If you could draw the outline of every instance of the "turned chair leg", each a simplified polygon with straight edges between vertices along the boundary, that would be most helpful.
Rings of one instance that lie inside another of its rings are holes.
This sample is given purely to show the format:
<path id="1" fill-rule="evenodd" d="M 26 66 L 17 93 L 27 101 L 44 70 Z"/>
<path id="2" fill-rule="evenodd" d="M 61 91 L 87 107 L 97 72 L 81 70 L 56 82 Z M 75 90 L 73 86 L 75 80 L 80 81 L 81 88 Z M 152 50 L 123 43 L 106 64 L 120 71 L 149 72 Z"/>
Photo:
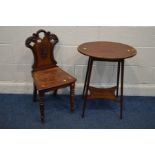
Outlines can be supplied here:
<path id="1" fill-rule="evenodd" d="M 73 112 L 74 110 L 74 102 L 75 88 L 75 83 L 72 83 L 70 87 L 70 111 Z"/>
<path id="2" fill-rule="evenodd" d="M 39 92 L 39 98 L 40 112 L 40 117 L 43 124 L 44 121 L 44 93 L 43 92 Z"/>
<path id="3" fill-rule="evenodd" d="M 34 83 L 33 85 L 34 89 L 33 90 L 33 102 L 36 102 L 37 94 L 37 89 Z"/>

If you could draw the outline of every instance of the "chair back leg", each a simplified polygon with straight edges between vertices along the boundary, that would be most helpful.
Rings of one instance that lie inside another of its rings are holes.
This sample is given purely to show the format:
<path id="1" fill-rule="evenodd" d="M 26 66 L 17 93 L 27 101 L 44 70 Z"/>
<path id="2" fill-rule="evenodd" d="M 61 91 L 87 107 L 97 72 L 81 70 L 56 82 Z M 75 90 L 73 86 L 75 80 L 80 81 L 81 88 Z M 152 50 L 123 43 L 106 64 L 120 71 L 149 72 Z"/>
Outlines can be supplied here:
<path id="1" fill-rule="evenodd" d="M 75 89 L 75 83 L 72 83 L 70 86 L 70 111 L 73 112 L 74 110 L 74 103 Z"/>
<path id="2" fill-rule="evenodd" d="M 37 94 L 37 90 L 35 84 L 33 84 L 33 88 L 34 86 L 33 91 L 33 102 L 36 102 Z"/>

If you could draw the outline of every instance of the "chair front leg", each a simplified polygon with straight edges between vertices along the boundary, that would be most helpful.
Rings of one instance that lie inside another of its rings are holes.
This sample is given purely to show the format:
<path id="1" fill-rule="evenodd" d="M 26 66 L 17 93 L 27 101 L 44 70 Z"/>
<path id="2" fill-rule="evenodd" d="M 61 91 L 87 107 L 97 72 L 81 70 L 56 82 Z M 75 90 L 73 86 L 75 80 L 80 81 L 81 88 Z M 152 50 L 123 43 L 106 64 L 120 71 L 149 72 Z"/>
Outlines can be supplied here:
<path id="1" fill-rule="evenodd" d="M 40 117 L 43 124 L 44 121 L 44 92 L 39 91 L 39 98 L 40 112 Z"/>
<path id="2" fill-rule="evenodd" d="M 70 86 L 70 111 L 73 112 L 74 110 L 74 102 L 75 88 L 75 83 L 72 83 Z"/>
<path id="3" fill-rule="evenodd" d="M 36 102 L 37 94 L 37 89 L 34 83 L 33 84 L 33 102 Z"/>

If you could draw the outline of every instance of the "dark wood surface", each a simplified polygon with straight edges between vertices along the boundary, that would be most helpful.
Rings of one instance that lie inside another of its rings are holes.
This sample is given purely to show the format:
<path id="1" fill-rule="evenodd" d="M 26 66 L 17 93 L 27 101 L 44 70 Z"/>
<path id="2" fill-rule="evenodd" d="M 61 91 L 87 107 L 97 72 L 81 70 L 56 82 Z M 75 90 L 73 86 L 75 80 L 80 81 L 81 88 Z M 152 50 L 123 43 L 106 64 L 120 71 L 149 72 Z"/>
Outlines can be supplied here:
<path id="1" fill-rule="evenodd" d="M 54 91 L 54 95 L 56 95 L 59 88 L 70 87 L 70 110 L 73 111 L 74 107 L 74 93 L 76 78 L 75 78 L 66 72 L 62 70 L 58 65 L 57 67 L 57 63 L 54 57 L 54 48 L 55 46 L 58 42 L 58 37 L 54 34 L 53 34 L 44 30 L 39 30 L 30 37 L 26 39 L 25 44 L 27 47 L 31 49 L 34 57 L 34 63 L 32 66 L 32 75 L 34 84 L 33 97 L 33 101 L 37 101 L 36 100 L 38 94 L 40 106 L 40 115 L 42 123 L 44 120 L 44 98 L 45 92 L 50 91 Z"/>
<path id="2" fill-rule="evenodd" d="M 117 87 L 116 86 L 109 88 L 97 88 L 90 86 L 89 89 L 90 93 L 87 97 L 87 99 L 103 99 L 112 100 L 116 100 L 117 98 L 115 94 L 116 89 Z"/>
<path id="3" fill-rule="evenodd" d="M 82 117 L 84 117 L 86 106 L 87 99 L 108 99 L 115 101 L 119 101 L 120 105 L 120 119 L 122 119 L 123 115 L 123 108 L 124 104 L 123 97 L 123 93 L 124 73 L 124 60 L 131 57 L 135 56 L 137 52 L 136 49 L 128 45 L 120 43 L 103 41 L 97 41 L 95 42 L 89 42 L 81 44 L 78 48 L 78 50 L 80 53 L 89 57 L 84 87 L 83 92 L 84 103 L 83 106 Z M 116 86 L 114 86 L 110 88 L 96 88 L 88 85 L 90 84 L 91 73 L 94 61 L 105 61 L 118 62 L 117 73 L 117 79 Z M 120 89 L 120 97 L 119 94 L 119 83 L 121 83 Z M 89 94 L 88 92 L 89 90 Z"/>
<path id="4" fill-rule="evenodd" d="M 135 56 L 137 52 L 136 53 L 136 49 L 128 45 L 120 43 L 112 42 L 102 41 L 98 41 L 96 42 L 89 42 L 82 44 L 78 47 L 78 51 L 82 54 L 95 58 L 103 59 L 108 60 L 116 60 L 129 58 Z"/>
<path id="5" fill-rule="evenodd" d="M 70 84 L 75 82 L 76 80 L 75 78 L 66 72 L 62 70 L 62 69 L 58 67 L 53 67 L 55 68 L 52 68 L 40 71 L 37 71 L 33 73 L 33 77 L 37 88 L 38 90 L 53 89 L 53 90 L 59 88 L 60 86 L 60 88 L 70 85 Z"/>
<path id="6" fill-rule="evenodd" d="M 39 30 L 30 37 L 28 38 L 27 39 L 25 43 L 27 47 L 31 49 L 33 53 L 34 59 L 34 63 L 32 67 L 34 69 L 31 71 L 36 71 L 45 69 L 49 68 L 54 67 L 58 64 L 57 63 L 54 57 L 54 48 L 55 46 L 58 42 L 58 37 L 56 35 L 49 32 L 47 32 L 44 30 Z M 41 39 L 41 34 L 43 34 L 43 36 Z"/>

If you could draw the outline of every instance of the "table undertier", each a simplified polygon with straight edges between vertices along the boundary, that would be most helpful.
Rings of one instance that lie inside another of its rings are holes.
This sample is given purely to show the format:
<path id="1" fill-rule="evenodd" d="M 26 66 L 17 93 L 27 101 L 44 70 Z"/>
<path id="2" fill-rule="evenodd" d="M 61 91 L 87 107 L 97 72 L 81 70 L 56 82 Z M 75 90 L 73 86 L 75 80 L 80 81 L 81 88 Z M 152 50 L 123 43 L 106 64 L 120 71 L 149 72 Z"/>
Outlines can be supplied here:
<path id="1" fill-rule="evenodd" d="M 90 86 L 89 85 L 89 89 L 88 89 L 90 93 L 89 94 L 87 97 L 87 99 L 91 99 L 89 100 L 94 99 L 105 99 L 112 100 L 116 101 L 118 99 L 116 95 L 115 96 L 115 92 L 117 88 L 116 86 L 109 88 L 97 88 Z"/>

